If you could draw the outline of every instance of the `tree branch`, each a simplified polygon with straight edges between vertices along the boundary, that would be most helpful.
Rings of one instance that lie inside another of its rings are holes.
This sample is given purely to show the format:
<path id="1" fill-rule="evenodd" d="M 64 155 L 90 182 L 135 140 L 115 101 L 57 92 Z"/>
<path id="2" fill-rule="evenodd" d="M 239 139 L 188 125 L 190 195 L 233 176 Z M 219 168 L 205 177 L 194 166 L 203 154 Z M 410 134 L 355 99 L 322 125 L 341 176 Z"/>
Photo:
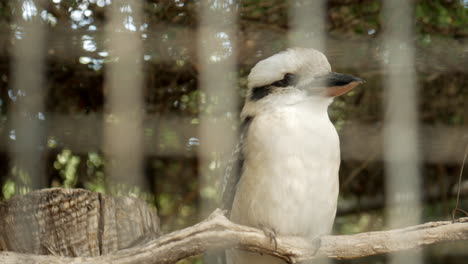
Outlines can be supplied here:
<path id="1" fill-rule="evenodd" d="M 426 245 L 450 241 L 468 240 L 468 217 L 459 219 L 455 222 L 448 221 L 432 222 L 400 229 L 386 231 L 370 232 L 353 235 L 325 236 L 320 238 L 320 247 L 317 251 L 313 244 L 301 238 L 281 236 L 277 237 L 277 248 L 261 230 L 232 223 L 223 215 L 221 210 L 216 210 L 205 220 L 195 225 L 160 237 L 146 244 L 118 251 L 112 254 L 91 258 L 71 258 L 55 256 L 43 256 L 22 254 L 10 252 L 0 252 L 0 263 L 49 263 L 53 264 L 70 263 L 80 264 L 97 263 L 113 263 L 120 264 L 143 263 L 154 263 L 163 264 L 174 263 L 178 260 L 203 253 L 208 249 L 220 249 L 234 246 L 238 248 L 274 255 L 290 262 L 295 262 L 324 257 L 342 259 L 356 258 L 410 249 Z"/>

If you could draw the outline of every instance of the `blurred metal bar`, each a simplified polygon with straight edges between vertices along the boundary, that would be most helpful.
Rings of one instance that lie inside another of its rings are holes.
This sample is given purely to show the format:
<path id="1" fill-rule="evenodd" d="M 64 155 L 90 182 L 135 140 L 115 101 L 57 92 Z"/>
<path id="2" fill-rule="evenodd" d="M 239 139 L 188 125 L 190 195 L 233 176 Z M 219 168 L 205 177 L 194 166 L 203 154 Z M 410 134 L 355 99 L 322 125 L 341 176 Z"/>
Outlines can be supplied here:
<path id="1" fill-rule="evenodd" d="M 288 32 L 288 47 L 300 47 L 313 48 L 322 52 L 325 52 L 326 45 L 325 42 L 325 28 L 326 0 L 316 0 L 312 1 L 308 0 L 295 0 L 290 1 L 289 14 L 289 19 L 290 29 Z M 332 260 L 328 259 L 320 259 L 313 262 L 323 264 L 328 263 L 332 263 Z"/>
<path id="2" fill-rule="evenodd" d="M 215 206 L 212 202 L 216 197 L 215 184 L 221 177 L 223 172 L 219 165 L 220 155 L 231 152 L 235 143 L 236 134 L 233 128 L 237 125 L 239 107 L 237 89 L 236 53 L 237 29 L 237 14 L 238 10 L 237 1 L 227 0 L 208 0 L 202 2 L 199 11 L 198 52 L 199 88 L 201 92 L 199 133 L 200 137 L 199 158 L 199 165 L 201 204 L 201 217 L 205 216 Z"/>
<path id="3" fill-rule="evenodd" d="M 107 92 L 106 97 L 104 124 L 104 151 L 106 159 L 106 173 L 108 182 L 112 187 L 114 183 L 125 184 L 129 187 L 133 186 L 146 187 L 143 171 L 143 151 L 142 147 L 143 137 L 143 131 L 142 126 L 144 109 L 143 102 L 143 79 L 144 75 L 142 62 L 143 56 L 142 43 L 140 33 L 140 27 L 142 19 L 142 3 L 138 1 L 130 1 L 116 0 L 108 7 L 109 17 L 106 27 L 109 40 L 107 48 L 111 57 L 115 61 L 107 64 L 105 86 Z M 128 32 L 128 34 L 121 34 L 121 32 Z"/>
<path id="4" fill-rule="evenodd" d="M 388 53 L 383 66 L 388 74 L 385 79 L 385 107 L 384 144 L 383 148 L 385 161 L 386 183 L 386 220 L 389 228 L 414 225 L 420 223 L 421 211 L 420 154 L 418 150 L 419 138 L 417 87 L 414 67 L 413 26 L 414 1 L 400 0 L 385 0 L 383 4 L 383 43 Z M 415 252 L 407 253 L 399 252 L 391 255 L 389 263 L 422 263 L 422 252 Z"/>
<path id="5" fill-rule="evenodd" d="M 326 47 L 325 40 L 325 36 L 326 0 L 316 0 L 312 1 L 308 0 L 293 0 L 289 9 L 289 21 L 292 29 L 288 32 L 289 46 L 292 47 L 305 47 L 314 48 L 320 51 L 324 52 Z"/>
<path id="6" fill-rule="evenodd" d="M 46 52 L 45 25 L 41 18 L 40 12 L 45 0 L 27 1 L 18 1 L 11 32 L 13 41 L 13 56 L 11 69 L 12 73 L 12 87 L 8 90 L 12 101 L 8 112 L 11 126 L 9 134 L 10 138 L 11 164 L 11 174 L 18 185 L 26 189 L 20 190 L 20 194 L 30 188 L 35 189 L 43 188 L 47 186 L 44 163 L 47 149 L 46 145 L 44 105 L 45 85 L 45 56 Z"/>

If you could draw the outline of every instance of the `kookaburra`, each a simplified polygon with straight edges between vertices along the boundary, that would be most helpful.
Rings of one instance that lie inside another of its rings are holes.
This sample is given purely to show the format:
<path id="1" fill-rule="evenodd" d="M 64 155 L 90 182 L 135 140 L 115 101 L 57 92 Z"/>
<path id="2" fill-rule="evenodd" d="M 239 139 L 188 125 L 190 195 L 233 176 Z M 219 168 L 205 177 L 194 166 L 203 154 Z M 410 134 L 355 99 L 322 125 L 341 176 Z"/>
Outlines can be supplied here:
<path id="1" fill-rule="evenodd" d="M 340 151 L 338 135 L 326 112 L 334 97 L 345 93 L 364 81 L 359 78 L 333 72 L 327 59 L 322 53 L 314 49 L 294 48 L 274 55 L 257 63 L 248 75 L 248 92 L 241 115 L 241 125 L 240 138 L 233 164 L 226 171 L 223 183 L 223 207 L 228 210 L 230 219 L 237 223 L 259 228 L 278 235 L 289 235 L 300 236 L 312 240 L 330 232 L 333 224 L 337 207 L 338 189 L 338 176 L 340 161 Z M 228 250 L 227 255 L 227 263 L 236 264 L 264 264 L 283 263 L 280 259 L 256 253 L 238 250 Z"/>

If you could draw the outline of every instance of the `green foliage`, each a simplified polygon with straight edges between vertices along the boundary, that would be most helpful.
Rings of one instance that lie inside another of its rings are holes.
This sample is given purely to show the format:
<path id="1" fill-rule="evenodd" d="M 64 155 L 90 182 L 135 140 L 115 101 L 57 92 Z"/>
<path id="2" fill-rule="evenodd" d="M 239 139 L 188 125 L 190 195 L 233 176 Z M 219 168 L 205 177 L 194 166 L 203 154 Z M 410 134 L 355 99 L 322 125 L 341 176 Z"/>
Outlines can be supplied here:
<path id="1" fill-rule="evenodd" d="M 415 15 L 421 32 L 425 32 L 433 34 L 450 35 L 464 35 L 468 34 L 468 8 L 464 7 L 462 1 L 432 0 L 427 0 L 423 1 L 419 1 L 416 6 Z"/>
<path id="2" fill-rule="evenodd" d="M 28 193 L 32 191 L 31 186 L 31 179 L 29 173 L 24 170 L 15 166 L 11 168 L 10 174 L 6 181 L 3 183 L 2 190 L 3 197 L 8 200 L 11 196 L 16 195 L 22 195 Z"/>
<path id="3" fill-rule="evenodd" d="M 87 170 L 86 170 L 88 181 L 84 183 L 84 186 L 91 191 L 105 193 L 106 187 L 105 175 L 103 170 L 104 162 L 102 155 L 95 152 L 89 152 L 88 157 L 86 162 L 86 166 Z"/>
<path id="4" fill-rule="evenodd" d="M 54 168 L 59 171 L 59 173 L 63 180 L 62 185 L 65 188 L 71 188 L 75 187 L 78 178 L 77 171 L 77 167 L 80 162 L 80 157 L 72 154 L 72 151 L 68 149 L 64 149 L 62 152 L 57 155 L 57 159 L 54 163 Z"/>
<path id="5" fill-rule="evenodd" d="M 7 179 L 3 184 L 2 189 L 2 193 L 4 198 L 7 199 L 11 198 L 15 193 L 15 184 L 11 179 Z"/>

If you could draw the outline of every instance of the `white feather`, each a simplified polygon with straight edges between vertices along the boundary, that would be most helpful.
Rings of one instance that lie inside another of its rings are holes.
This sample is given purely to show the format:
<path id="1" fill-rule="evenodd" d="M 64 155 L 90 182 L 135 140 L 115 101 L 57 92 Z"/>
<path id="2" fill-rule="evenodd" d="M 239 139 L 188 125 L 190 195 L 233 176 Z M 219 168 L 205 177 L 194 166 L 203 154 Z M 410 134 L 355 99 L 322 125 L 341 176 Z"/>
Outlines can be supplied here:
<path id="1" fill-rule="evenodd" d="M 331 71 L 331 67 L 325 55 L 318 51 L 313 49 L 298 48 L 294 48 L 279 53 L 257 63 L 252 69 L 248 77 L 248 87 L 249 89 L 269 84 L 277 80 L 281 80 L 286 73 L 294 73 L 305 76 L 310 75 L 321 76 Z"/>

